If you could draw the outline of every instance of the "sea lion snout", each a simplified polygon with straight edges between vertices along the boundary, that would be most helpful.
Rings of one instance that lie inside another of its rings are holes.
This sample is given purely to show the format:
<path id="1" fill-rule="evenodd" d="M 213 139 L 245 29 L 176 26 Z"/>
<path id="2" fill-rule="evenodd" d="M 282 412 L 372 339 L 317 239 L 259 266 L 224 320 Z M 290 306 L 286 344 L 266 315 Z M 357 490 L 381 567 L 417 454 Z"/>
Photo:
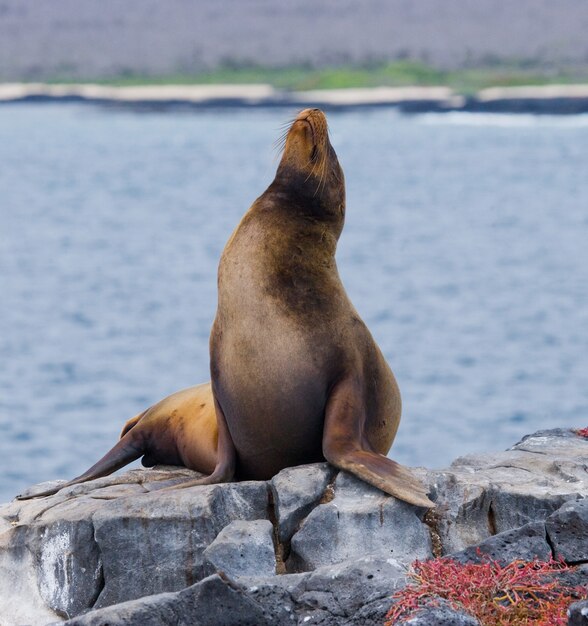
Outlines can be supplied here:
<path id="1" fill-rule="evenodd" d="M 326 125 L 326 117 L 324 113 L 320 109 L 316 108 L 308 108 L 301 111 L 297 116 L 295 121 L 307 120 L 310 118 L 318 119 L 322 119 Z"/>
<path id="2" fill-rule="evenodd" d="M 328 126 L 325 114 L 319 108 L 308 108 L 310 109 L 305 109 L 299 113 L 293 125 L 297 122 L 305 122 L 309 125 L 312 132 L 312 141 L 314 149 L 318 146 L 323 147 L 326 142 L 328 142 Z"/>
<path id="3" fill-rule="evenodd" d="M 278 171 L 286 169 L 304 176 L 304 180 L 295 184 L 301 189 L 312 177 L 315 181 L 310 181 L 316 191 L 316 180 L 320 181 L 324 184 L 326 174 L 329 169 L 339 169 L 335 154 L 329 141 L 328 126 L 325 114 L 320 109 L 309 108 L 301 111 L 291 124 L 285 137 L 284 150 Z"/>

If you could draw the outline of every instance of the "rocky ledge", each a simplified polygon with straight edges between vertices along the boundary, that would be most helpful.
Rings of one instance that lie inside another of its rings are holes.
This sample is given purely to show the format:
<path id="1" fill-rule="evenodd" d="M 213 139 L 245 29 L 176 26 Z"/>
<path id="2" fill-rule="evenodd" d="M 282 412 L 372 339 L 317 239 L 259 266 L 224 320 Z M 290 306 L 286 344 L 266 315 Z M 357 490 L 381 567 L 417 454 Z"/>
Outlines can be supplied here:
<path id="1" fill-rule="evenodd" d="M 499 561 L 562 558 L 574 566 L 578 584 L 588 584 L 588 504 L 588 440 L 572 431 L 559 429 L 534 433 L 504 452 L 460 457 L 446 470 L 416 470 L 429 487 L 438 508 L 428 513 L 387 495 L 324 463 L 286 469 L 267 482 L 245 482 L 174 490 L 174 486 L 195 474 L 189 470 L 174 468 L 135 470 L 64 489 L 51 497 L 12 503 L 0 507 L 0 625 L 7 626 L 64 623 L 79 626 L 198 625 L 383 624 L 393 593 L 407 584 L 406 566 L 416 559 L 450 555 L 461 561 L 476 561 L 483 553 Z M 414 624 L 477 624 L 476 620 L 441 605 L 416 618 Z M 579 605 L 571 612 L 570 624 L 588 624 L 586 607 Z"/>

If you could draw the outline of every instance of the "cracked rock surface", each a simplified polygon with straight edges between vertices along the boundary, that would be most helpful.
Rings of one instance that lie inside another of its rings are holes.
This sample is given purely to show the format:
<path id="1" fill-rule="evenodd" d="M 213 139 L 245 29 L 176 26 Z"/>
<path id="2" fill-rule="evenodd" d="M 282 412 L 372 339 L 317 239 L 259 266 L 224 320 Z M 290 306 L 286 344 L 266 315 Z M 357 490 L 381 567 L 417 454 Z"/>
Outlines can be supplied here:
<path id="1" fill-rule="evenodd" d="M 0 507 L 0 626 L 34 626 L 65 622 L 78 625 L 209 624 L 382 624 L 391 602 L 389 595 L 406 584 L 406 566 L 417 558 L 452 555 L 462 561 L 476 561 L 480 552 L 498 560 L 562 557 L 574 565 L 588 562 L 585 539 L 588 526 L 588 439 L 562 429 L 534 433 L 504 452 L 461 457 L 444 471 L 417 470 L 438 507 L 430 513 L 402 502 L 325 463 L 286 469 L 268 482 L 247 482 L 174 489 L 174 485 L 196 475 L 181 467 L 133 470 L 64 489 L 52 496 L 28 501 L 15 501 Z M 454 617 L 429 614 L 425 611 L 417 617 L 432 626 Z"/>

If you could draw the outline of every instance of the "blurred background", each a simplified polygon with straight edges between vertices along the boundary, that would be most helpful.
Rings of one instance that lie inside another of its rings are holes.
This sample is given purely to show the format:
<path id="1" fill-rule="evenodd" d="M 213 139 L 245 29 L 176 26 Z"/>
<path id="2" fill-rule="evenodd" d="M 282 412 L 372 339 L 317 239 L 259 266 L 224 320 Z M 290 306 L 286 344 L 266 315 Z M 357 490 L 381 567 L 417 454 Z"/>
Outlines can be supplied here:
<path id="1" fill-rule="evenodd" d="M 327 109 L 332 141 L 347 177 L 347 219 L 336 257 L 345 286 L 397 375 L 405 412 L 391 455 L 404 464 L 443 468 L 459 455 L 503 449 L 537 429 L 586 427 L 588 418 L 588 6 L 584 0 L 447 0 L 298 1 L 176 0 L 0 0 L 0 501 L 7 501 L 32 482 L 77 476 L 113 445 L 125 420 L 175 390 L 208 380 L 208 337 L 216 306 L 216 268 L 222 248 L 243 213 L 272 180 L 279 156 L 273 146 L 283 124 L 304 106 L 316 104 Z M 225 97 L 209 90 L 214 85 L 231 85 Z"/>

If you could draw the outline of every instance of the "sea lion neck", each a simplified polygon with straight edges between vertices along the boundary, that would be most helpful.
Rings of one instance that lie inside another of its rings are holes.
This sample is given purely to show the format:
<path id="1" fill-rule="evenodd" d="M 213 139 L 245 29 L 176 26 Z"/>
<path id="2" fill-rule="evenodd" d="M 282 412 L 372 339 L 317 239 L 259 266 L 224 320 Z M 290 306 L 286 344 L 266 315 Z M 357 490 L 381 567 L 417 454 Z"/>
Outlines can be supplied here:
<path id="1" fill-rule="evenodd" d="M 273 195 L 278 195 L 286 201 L 282 208 L 302 215 L 329 222 L 343 220 L 345 207 L 345 192 L 344 185 L 333 186 L 329 185 L 322 189 L 317 189 L 314 184 L 316 180 L 309 184 L 308 178 L 300 171 L 286 167 L 278 170 L 275 178 L 264 194 Z"/>

